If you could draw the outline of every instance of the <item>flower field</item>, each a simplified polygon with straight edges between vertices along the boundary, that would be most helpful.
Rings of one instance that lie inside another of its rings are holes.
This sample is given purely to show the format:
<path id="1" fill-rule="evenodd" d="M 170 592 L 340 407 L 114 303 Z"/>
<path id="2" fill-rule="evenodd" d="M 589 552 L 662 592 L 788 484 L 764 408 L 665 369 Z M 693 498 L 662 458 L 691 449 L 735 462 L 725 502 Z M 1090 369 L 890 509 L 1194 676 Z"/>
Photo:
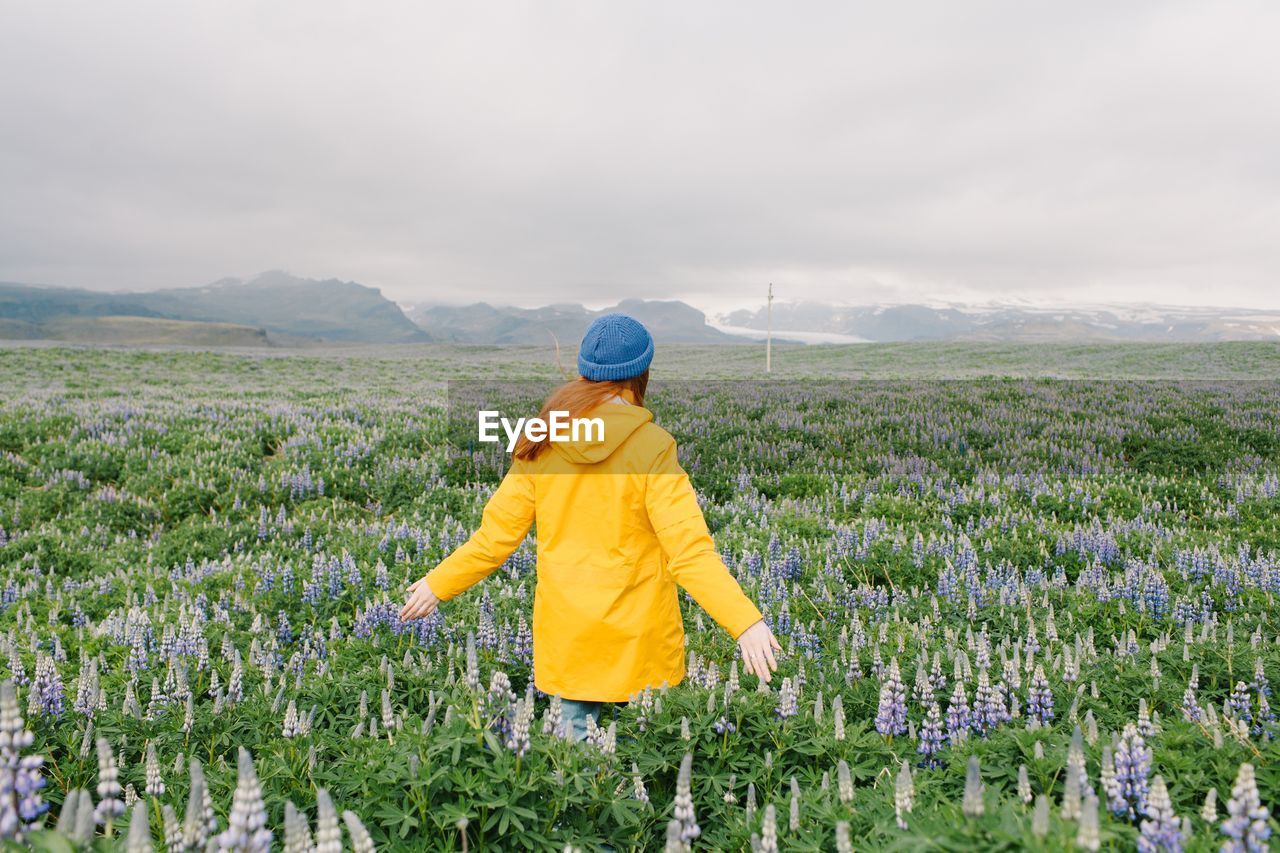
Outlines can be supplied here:
<path id="1" fill-rule="evenodd" d="M 1274 842 L 1280 636 L 1280 381 L 905 379 L 745 381 L 653 381 L 649 406 L 676 439 L 724 558 L 785 649 L 772 685 L 741 674 L 732 640 L 685 595 L 687 678 L 607 709 L 586 744 L 557 737 L 558 702 L 532 688 L 530 611 L 536 574 L 531 540 L 489 578 L 421 623 L 397 619 L 405 588 L 470 535 L 498 473 L 449 445 L 445 379 L 550 378 L 545 367 L 501 364 L 491 352 L 321 357 L 37 349 L 0 351 L 0 838 L 48 849 L 264 850 L 695 849 L 720 850 L 1023 849 L 1263 850 Z"/>

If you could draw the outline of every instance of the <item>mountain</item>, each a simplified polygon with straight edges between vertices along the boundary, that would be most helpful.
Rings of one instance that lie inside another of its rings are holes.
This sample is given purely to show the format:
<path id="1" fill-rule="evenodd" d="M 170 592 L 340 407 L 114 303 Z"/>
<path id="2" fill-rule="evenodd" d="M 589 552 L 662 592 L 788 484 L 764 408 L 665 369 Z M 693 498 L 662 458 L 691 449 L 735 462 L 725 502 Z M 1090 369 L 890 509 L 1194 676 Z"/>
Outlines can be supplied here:
<path id="1" fill-rule="evenodd" d="M 54 337 L 54 325 L 69 318 L 110 317 L 136 317 L 245 326 L 275 337 L 365 343 L 409 343 L 429 340 L 428 335 L 412 323 L 395 303 L 383 297 L 378 289 L 336 279 L 318 280 L 300 278 L 281 271 L 270 271 L 247 280 L 227 278 L 202 287 L 123 293 L 103 293 L 87 290 L 0 283 L 0 337 Z"/>
<path id="2" fill-rule="evenodd" d="M 69 288 L 40 287 L 0 281 L 0 320 L 37 327 L 43 323 L 57 317 L 134 316 L 160 316 L 148 307 L 141 298 L 145 294 L 119 293 L 105 293 Z"/>
<path id="3" fill-rule="evenodd" d="M 785 336 L 787 331 L 833 334 L 880 342 L 903 341 L 1110 342 L 1209 342 L 1235 340 L 1280 340 L 1280 312 L 1250 309 L 1139 305 L 1049 307 L 1015 303 L 993 303 L 985 305 L 930 305 L 916 304 L 848 306 L 814 302 L 774 303 L 772 325 L 776 335 Z M 722 328 L 757 331 L 767 327 L 767 312 L 763 309 L 735 311 L 721 318 Z"/>
<path id="4" fill-rule="evenodd" d="M 529 309 L 479 303 L 463 306 L 429 305 L 409 309 L 409 317 L 431 336 L 432 340 L 460 343 L 545 345 L 550 344 L 553 334 L 563 347 L 575 349 L 591 320 L 604 313 L 619 312 L 630 314 L 646 325 L 659 344 L 682 343 L 740 343 L 743 339 L 719 331 L 708 325 L 704 313 L 682 302 L 630 299 L 610 308 L 594 311 L 577 304 L 558 304 Z"/>
<path id="5" fill-rule="evenodd" d="M 432 341 L 488 345 L 548 345 L 553 335 L 566 350 L 574 350 L 591 319 L 613 310 L 634 315 L 649 327 L 659 344 L 743 343 L 761 337 L 768 321 L 765 309 L 736 311 L 709 323 L 705 314 L 683 302 L 630 299 L 599 311 L 565 302 L 532 309 L 487 304 L 399 306 L 373 288 L 349 281 L 308 279 L 273 270 L 248 279 L 227 278 L 199 287 L 116 293 L 0 282 L 0 338 L 45 339 L 99 343 L 252 346 L 327 342 L 396 344 Z M 772 327 L 775 341 L 832 342 L 986 341 L 991 342 L 1165 342 L 1280 341 L 1280 310 L 1134 305 L 1052 307 L 1011 301 L 984 304 L 916 304 L 842 305 L 817 302 L 773 303 Z"/>

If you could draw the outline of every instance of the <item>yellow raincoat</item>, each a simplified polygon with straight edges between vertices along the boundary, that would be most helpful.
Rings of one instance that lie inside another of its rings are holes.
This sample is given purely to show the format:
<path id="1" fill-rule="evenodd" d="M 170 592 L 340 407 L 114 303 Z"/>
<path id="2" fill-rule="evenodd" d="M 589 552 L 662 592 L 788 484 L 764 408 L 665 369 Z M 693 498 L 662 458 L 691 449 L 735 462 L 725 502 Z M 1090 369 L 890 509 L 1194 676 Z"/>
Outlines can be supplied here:
<path id="1" fill-rule="evenodd" d="M 675 439 L 653 422 L 650 410 L 612 401 L 588 414 L 604 420 L 604 441 L 553 442 L 534 460 L 513 459 L 508 472 L 487 503 L 479 531 L 425 576 L 430 589 L 442 602 L 455 597 L 499 567 L 524 539 L 533 522 L 537 521 L 537 570 L 532 625 L 535 686 L 546 694 L 587 701 L 625 701 L 646 686 L 677 685 L 685 675 L 684 633 L 676 585 L 683 587 L 734 639 L 763 616 L 741 589 L 717 553 L 687 474 L 678 464 Z"/>

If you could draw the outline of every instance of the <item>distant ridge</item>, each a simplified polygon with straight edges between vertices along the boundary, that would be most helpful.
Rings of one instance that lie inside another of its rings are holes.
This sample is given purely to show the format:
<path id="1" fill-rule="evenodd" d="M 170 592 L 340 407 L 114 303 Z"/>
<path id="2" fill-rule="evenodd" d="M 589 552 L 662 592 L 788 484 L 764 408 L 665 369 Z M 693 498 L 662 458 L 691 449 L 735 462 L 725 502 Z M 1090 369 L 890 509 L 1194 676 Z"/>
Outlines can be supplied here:
<path id="1" fill-rule="evenodd" d="M 1055 306 L 1009 303 L 937 305 L 912 304 L 847 306 L 819 302 L 773 303 L 773 328 L 851 336 L 873 342 L 939 341 L 1034 342 L 1169 342 L 1280 341 L 1280 311 L 1147 305 Z M 725 326 L 759 331 L 767 325 L 766 311 L 736 311 L 719 318 Z"/>
<path id="2" fill-rule="evenodd" d="M 411 308 L 408 315 L 435 340 L 456 343 L 500 345 L 509 344 L 538 345 L 550 344 L 553 335 L 562 347 L 574 353 L 586 328 L 594 317 L 611 312 L 627 313 L 637 318 L 649 328 L 658 344 L 695 343 L 744 343 L 744 339 L 721 332 L 709 326 L 704 313 L 680 301 L 652 301 L 629 299 L 609 308 L 594 311 L 577 304 L 557 304 L 529 309 L 478 303 L 462 306 L 429 305 Z"/>
<path id="3" fill-rule="evenodd" d="M 60 316 L 41 324 L 32 324 L 14 320 L 0 319 L 0 339 L 45 340 L 85 344 L 100 344 L 136 346 L 249 347 L 253 348 L 268 347 L 275 345 L 263 329 L 243 325 L 168 319 L 140 316 Z"/>
<path id="4" fill-rule="evenodd" d="M 396 304 L 384 298 L 378 289 L 347 281 L 305 279 L 282 271 L 268 271 L 248 279 L 227 278 L 201 287 L 167 289 L 147 292 L 105 293 L 87 290 L 0 283 L 0 337 L 57 337 L 59 322 L 65 326 L 68 318 L 113 317 L 136 317 L 244 326 L 268 336 L 359 343 L 407 343 L 429 341 L 429 336 L 410 321 Z"/>

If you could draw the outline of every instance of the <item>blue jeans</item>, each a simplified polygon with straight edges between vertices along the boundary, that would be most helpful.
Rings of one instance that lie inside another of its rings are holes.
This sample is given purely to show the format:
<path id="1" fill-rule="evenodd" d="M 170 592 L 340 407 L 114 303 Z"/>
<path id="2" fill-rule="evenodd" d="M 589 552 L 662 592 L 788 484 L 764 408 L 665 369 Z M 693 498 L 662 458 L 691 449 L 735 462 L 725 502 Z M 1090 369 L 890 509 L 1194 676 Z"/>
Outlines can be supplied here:
<path id="1" fill-rule="evenodd" d="M 591 716 L 594 722 L 598 722 L 602 702 L 561 699 L 562 718 L 567 736 L 574 740 L 584 740 L 586 736 L 586 717 Z"/>

